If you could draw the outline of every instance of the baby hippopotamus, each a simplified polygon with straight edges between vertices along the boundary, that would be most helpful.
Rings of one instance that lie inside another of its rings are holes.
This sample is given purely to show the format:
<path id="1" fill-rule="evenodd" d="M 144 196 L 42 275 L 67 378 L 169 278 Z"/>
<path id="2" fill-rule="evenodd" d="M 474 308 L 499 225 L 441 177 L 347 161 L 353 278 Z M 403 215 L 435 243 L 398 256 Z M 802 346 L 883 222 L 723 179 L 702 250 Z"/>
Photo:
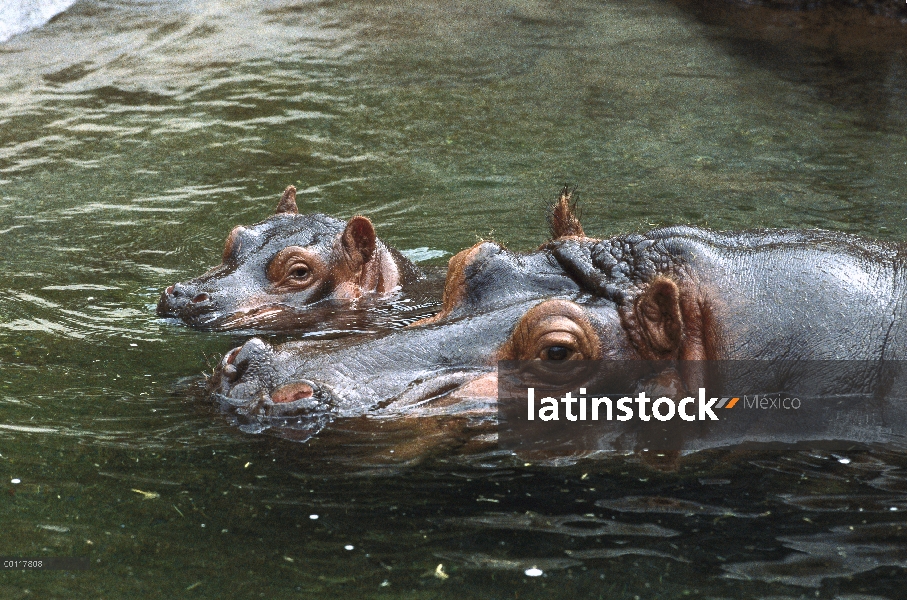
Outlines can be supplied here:
<path id="1" fill-rule="evenodd" d="M 281 197 L 274 215 L 251 227 L 236 226 L 226 240 L 221 264 L 196 278 L 169 286 L 162 294 L 157 307 L 157 314 L 163 317 L 174 317 L 193 327 L 216 330 L 255 328 L 262 329 L 296 329 L 328 320 L 338 312 L 331 302 L 368 297 L 383 299 L 391 298 L 405 286 L 423 278 L 422 272 L 399 252 L 387 246 L 377 237 L 372 223 L 365 216 L 355 216 L 347 222 L 322 214 L 299 214 L 296 202 L 296 187 L 288 186 Z"/>

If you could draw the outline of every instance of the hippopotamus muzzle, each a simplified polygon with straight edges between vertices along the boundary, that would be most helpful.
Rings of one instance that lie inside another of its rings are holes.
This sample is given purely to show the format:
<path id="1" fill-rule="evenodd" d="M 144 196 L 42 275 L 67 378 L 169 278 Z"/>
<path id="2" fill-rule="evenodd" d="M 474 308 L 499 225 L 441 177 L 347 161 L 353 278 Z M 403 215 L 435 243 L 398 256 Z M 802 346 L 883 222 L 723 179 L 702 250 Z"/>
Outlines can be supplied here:
<path id="1" fill-rule="evenodd" d="M 209 382 L 214 398 L 226 409 L 235 414 L 243 430 L 258 432 L 273 426 L 301 429 L 314 434 L 330 421 L 334 398 L 330 391 L 313 381 L 296 378 L 291 382 L 282 385 L 271 360 L 273 349 L 259 338 L 253 338 L 242 346 L 234 349 L 225 356 Z"/>
<path id="2" fill-rule="evenodd" d="M 158 303 L 156 311 L 159 316 L 173 318 L 180 318 L 197 326 L 203 326 L 216 318 L 216 304 L 209 293 L 195 288 L 185 283 L 177 283 L 168 287 L 163 291 Z"/>

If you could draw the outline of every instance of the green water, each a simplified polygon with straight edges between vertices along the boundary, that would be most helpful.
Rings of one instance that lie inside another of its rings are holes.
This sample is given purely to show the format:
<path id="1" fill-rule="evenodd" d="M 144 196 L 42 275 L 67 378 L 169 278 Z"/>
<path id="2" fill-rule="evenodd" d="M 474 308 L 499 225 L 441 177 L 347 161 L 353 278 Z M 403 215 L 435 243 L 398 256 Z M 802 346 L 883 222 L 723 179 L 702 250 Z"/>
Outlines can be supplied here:
<path id="1" fill-rule="evenodd" d="M 666 2 L 363 2 L 83 0 L 48 24 L 0 46 L 0 556 L 89 556 L 90 571 L 0 574 L 2 598 L 286 597 L 489 598 L 900 598 L 907 578 L 906 457 L 883 449 L 856 448 L 844 455 L 803 447 L 749 455 L 732 451 L 691 457 L 674 472 L 659 472 L 626 457 L 557 468 L 529 467 L 495 455 L 460 461 L 441 453 L 417 465 L 366 465 L 319 446 L 243 432 L 191 387 L 242 335 L 199 333 L 155 318 L 153 308 L 161 289 L 217 263 L 225 236 L 234 225 L 264 219 L 287 184 L 297 184 L 301 211 L 370 215 L 383 238 L 400 249 L 453 253 L 487 236 L 524 251 L 545 240 L 544 207 L 565 181 L 579 184 L 586 233 L 594 236 L 645 229 L 656 224 L 690 223 L 720 228 L 819 226 L 893 240 L 907 239 L 907 33 L 873 47 L 843 42 L 848 25 L 817 42 L 784 17 L 764 33 Z M 721 509 L 631 511 L 637 496 L 675 498 Z"/>

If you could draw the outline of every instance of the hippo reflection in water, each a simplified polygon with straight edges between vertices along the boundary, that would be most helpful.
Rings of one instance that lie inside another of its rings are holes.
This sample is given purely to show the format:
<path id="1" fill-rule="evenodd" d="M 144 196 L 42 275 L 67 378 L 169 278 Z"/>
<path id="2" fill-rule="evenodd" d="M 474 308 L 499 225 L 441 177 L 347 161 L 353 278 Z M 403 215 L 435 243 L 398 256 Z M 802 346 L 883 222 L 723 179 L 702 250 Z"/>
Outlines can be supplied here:
<path id="1" fill-rule="evenodd" d="M 354 216 L 348 223 L 322 214 L 298 214 L 294 186 L 288 186 L 282 196 L 274 215 L 251 227 L 236 226 L 226 240 L 222 263 L 199 277 L 169 286 L 163 293 L 157 307 L 158 316 L 178 318 L 193 327 L 222 330 L 242 328 L 294 328 L 304 326 L 306 313 L 318 302 L 353 299 L 365 296 L 390 297 L 404 286 L 420 280 L 423 275 L 409 260 L 377 238 L 371 222 L 364 216 Z M 315 322 L 329 318 L 335 306 L 315 312 L 308 321 Z"/>
<path id="2" fill-rule="evenodd" d="M 553 239 L 535 253 L 520 255 L 485 241 L 451 258 L 440 312 L 430 318 L 385 336 L 314 356 L 295 345 L 272 347 L 256 338 L 227 354 L 209 383 L 216 396 L 243 415 L 280 418 L 318 415 L 319 424 L 340 416 L 406 417 L 416 415 L 489 415 L 496 395 L 496 361 L 504 359 L 574 360 L 579 359 L 708 359 L 799 360 L 855 359 L 872 361 L 907 358 L 907 247 L 832 232 L 772 230 L 725 233 L 690 227 L 673 227 L 601 240 L 586 237 L 563 195 L 552 219 Z"/>

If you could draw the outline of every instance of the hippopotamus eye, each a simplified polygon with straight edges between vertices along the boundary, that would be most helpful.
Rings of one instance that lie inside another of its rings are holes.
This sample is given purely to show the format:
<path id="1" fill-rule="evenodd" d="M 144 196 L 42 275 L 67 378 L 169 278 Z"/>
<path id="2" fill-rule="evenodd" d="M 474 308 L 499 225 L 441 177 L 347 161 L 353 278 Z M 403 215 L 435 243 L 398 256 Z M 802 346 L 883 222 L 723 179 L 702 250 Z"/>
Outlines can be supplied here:
<path id="1" fill-rule="evenodd" d="M 556 346 L 549 346 L 543 350 L 541 358 L 549 360 L 559 361 L 566 360 L 573 354 L 573 350 L 567 347 L 554 345 Z"/>
<path id="2" fill-rule="evenodd" d="M 301 280 L 305 279 L 309 276 L 310 272 L 309 268 L 305 265 L 297 265 L 292 268 L 287 274 L 287 279 L 292 279 Z"/>
<path id="3" fill-rule="evenodd" d="M 602 356 L 599 335 L 589 319 L 587 309 L 573 302 L 559 299 L 551 299 L 536 305 L 520 318 L 513 331 L 510 338 L 500 349 L 498 353 L 499 360 L 575 361 L 583 360 L 597 360 Z"/>
<path id="4" fill-rule="evenodd" d="M 297 246 L 287 246 L 275 254 L 268 265 L 266 271 L 267 278 L 276 286 L 275 291 L 284 290 L 279 292 L 296 291 L 306 288 L 322 280 L 322 275 L 327 269 L 321 257 L 311 250 Z"/>

